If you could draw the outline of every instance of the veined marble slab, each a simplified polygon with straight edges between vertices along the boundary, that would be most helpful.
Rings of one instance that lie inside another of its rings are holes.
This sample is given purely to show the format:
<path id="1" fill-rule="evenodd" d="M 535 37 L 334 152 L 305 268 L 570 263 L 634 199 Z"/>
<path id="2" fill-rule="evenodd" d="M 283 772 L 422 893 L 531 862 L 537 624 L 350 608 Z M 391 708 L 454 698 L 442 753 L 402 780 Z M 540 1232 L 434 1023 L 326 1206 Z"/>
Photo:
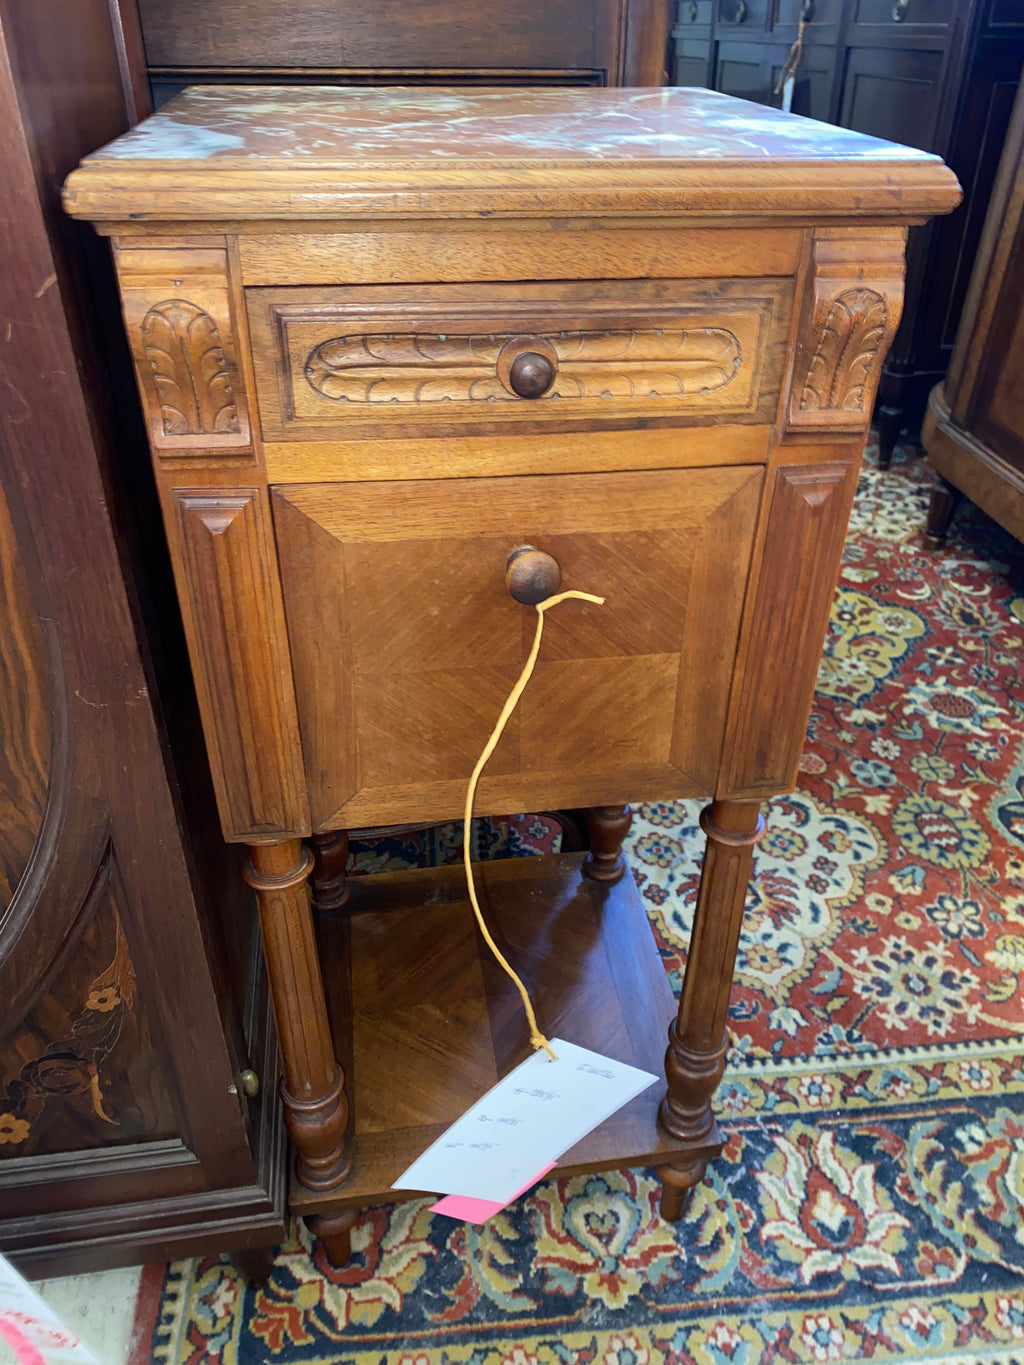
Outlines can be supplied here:
<path id="1" fill-rule="evenodd" d="M 916 150 L 702 89 L 564 89 L 262 88 L 207 86 L 185 90 L 151 118 L 86 160 L 219 161 L 261 159 L 342 164 L 363 161 L 493 159 L 538 162 L 548 159 L 678 161 L 711 159 L 914 160 L 932 159 Z"/>

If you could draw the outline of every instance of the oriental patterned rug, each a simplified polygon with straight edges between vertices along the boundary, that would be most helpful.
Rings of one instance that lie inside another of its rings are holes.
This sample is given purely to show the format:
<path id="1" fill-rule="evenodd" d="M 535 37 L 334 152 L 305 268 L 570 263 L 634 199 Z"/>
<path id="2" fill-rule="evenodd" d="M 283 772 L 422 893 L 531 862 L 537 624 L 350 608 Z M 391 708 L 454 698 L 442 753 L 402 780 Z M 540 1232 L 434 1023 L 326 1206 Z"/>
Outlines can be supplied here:
<path id="1" fill-rule="evenodd" d="M 267 1286 L 247 1288 L 224 1260 L 173 1263 L 154 1282 L 143 1357 L 160 1365 L 328 1365 L 756 1365 L 760 1362 L 1024 1361 L 1024 1001 L 1024 726 L 1022 550 L 977 513 L 962 516 L 938 556 L 921 548 L 928 485 L 920 462 L 903 456 L 887 474 L 868 467 L 862 479 L 797 793 L 774 802 L 756 866 L 731 1013 L 734 1045 L 718 1105 L 729 1143 L 677 1228 L 656 1217 L 657 1181 L 642 1169 L 545 1183 L 480 1229 L 431 1216 L 424 1201 L 369 1211 L 355 1231 L 353 1264 L 334 1271 L 299 1229 L 280 1250 Z M 631 837 L 631 859 L 669 970 L 677 982 L 702 851 L 695 803 L 641 806 Z M 540 817 L 477 827 L 480 854 L 525 853 L 551 846 L 556 829 Z M 360 865 L 458 857 L 458 829 L 359 851 Z"/>

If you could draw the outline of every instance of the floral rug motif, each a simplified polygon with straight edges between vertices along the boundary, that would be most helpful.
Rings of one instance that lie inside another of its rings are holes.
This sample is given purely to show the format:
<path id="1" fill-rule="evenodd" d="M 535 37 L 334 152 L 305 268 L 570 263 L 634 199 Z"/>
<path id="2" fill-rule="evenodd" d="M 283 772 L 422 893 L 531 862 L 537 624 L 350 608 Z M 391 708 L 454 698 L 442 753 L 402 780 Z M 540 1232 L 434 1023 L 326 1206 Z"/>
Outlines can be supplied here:
<path id="1" fill-rule="evenodd" d="M 352 1264 L 336 1271 L 297 1226 L 263 1288 L 245 1287 L 226 1259 L 177 1262 L 167 1268 L 142 1359 L 166 1365 L 753 1365 L 763 1362 L 1024 1362 L 1024 1066 L 1020 988 L 1024 962 L 1024 698 L 1021 681 L 1024 551 L 978 513 L 960 514 L 947 547 L 933 556 L 920 543 L 929 486 L 921 462 L 901 454 L 885 474 L 869 463 L 861 481 L 797 793 L 771 803 L 748 906 L 731 1012 L 733 1047 L 717 1103 L 728 1144 L 676 1227 L 657 1218 L 657 1180 L 634 1169 L 545 1182 L 480 1229 L 430 1215 L 427 1200 L 368 1210 L 354 1231 Z M 703 847 L 696 802 L 640 806 L 630 838 L 630 856 L 667 968 L 678 986 Z M 546 851 L 557 843 L 558 827 L 542 816 L 474 824 L 481 857 Z M 355 850 L 356 869 L 459 858 L 458 828 Z"/>

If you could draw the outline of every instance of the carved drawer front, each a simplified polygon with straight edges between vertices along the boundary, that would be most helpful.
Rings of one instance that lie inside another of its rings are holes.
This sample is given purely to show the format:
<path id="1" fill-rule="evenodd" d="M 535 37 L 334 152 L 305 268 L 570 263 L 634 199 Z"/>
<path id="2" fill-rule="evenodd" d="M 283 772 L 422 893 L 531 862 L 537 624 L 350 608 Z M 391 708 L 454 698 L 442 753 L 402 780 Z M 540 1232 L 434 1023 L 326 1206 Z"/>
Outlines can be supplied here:
<path id="1" fill-rule="evenodd" d="M 569 422 L 629 424 L 638 420 L 728 416 L 738 422 L 773 421 L 792 293 L 789 280 L 639 281 L 417 287 L 414 299 L 407 288 L 254 288 L 247 291 L 261 426 L 268 442 L 437 435 L 455 429 L 502 432 L 546 429 Z"/>
<path id="2" fill-rule="evenodd" d="M 555 557 L 561 566 L 563 585 L 607 596 L 604 607 L 570 600 L 549 613 L 538 668 L 483 777 L 478 809 L 494 812 L 711 793 L 717 771 L 741 606 L 763 473 L 758 467 L 600 474 L 285 486 L 274 489 L 274 516 L 314 828 L 459 817 L 468 776 L 529 651 L 537 613 L 513 599 L 504 585 L 510 551 L 528 543 Z"/>

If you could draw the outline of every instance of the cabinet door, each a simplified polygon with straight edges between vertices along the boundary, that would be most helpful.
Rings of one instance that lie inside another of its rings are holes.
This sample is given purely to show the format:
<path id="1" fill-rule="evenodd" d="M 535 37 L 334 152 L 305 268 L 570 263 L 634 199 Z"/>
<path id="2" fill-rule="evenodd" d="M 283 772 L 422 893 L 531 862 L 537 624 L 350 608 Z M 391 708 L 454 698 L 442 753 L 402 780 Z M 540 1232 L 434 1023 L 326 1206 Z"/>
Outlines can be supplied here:
<path id="1" fill-rule="evenodd" d="M 672 32 L 673 46 L 672 80 L 675 85 L 705 87 L 710 83 L 711 27 L 714 0 L 679 0 L 676 12 L 676 22 Z"/>
<path id="2" fill-rule="evenodd" d="M 678 86 L 693 86 L 704 87 L 709 84 L 711 46 L 709 37 L 700 38 L 688 37 L 676 40 L 673 70 L 673 83 Z"/>
<path id="3" fill-rule="evenodd" d="M 1024 306 L 1024 222 L 1018 226 L 987 338 L 979 372 L 972 428 L 976 436 L 1024 476 Z"/>
<path id="4" fill-rule="evenodd" d="M 936 49 L 872 46 L 847 48 L 839 124 L 855 131 L 933 151 L 939 110 L 940 83 L 943 72 L 943 51 Z"/>
<path id="5" fill-rule="evenodd" d="M 715 88 L 730 95 L 781 108 L 783 95 L 775 92 L 790 50 L 790 44 L 741 42 L 730 40 L 716 43 Z M 830 119 L 835 55 L 835 48 L 814 46 L 807 44 L 795 73 L 791 109 L 793 113 L 823 121 Z"/>
<path id="6" fill-rule="evenodd" d="M 314 824 L 319 827 L 360 826 L 461 816 L 467 779 L 531 648 L 537 613 L 512 599 L 504 584 L 505 561 L 512 549 L 528 543 L 557 558 L 563 585 L 607 597 L 603 606 L 569 600 L 548 615 L 538 667 L 481 781 L 478 809 L 493 813 L 634 799 L 709 794 L 714 784 L 762 472 L 760 466 L 600 474 L 280 487 L 274 490 L 274 515 Z"/>

